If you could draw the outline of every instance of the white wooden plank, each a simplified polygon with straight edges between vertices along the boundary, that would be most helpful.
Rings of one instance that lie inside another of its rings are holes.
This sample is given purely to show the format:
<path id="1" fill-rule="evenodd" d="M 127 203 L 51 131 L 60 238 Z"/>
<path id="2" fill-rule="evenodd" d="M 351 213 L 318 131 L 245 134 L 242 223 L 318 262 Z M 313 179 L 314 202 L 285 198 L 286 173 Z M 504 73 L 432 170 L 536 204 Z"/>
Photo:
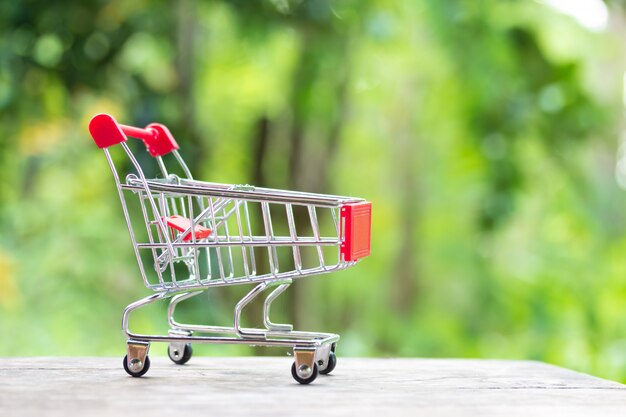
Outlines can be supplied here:
<path id="1" fill-rule="evenodd" d="M 282 416 L 354 416 L 477 416 L 626 416 L 626 386 L 542 363 L 526 361 L 422 359 L 370 359 L 340 358 L 336 369 L 331 376 L 320 375 L 313 384 L 305 386 L 298 385 L 290 375 L 291 359 L 258 357 L 232 358 L 193 357 L 186 366 L 173 365 L 167 357 L 152 357 L 152 366 L 146 376 L 137 379 L 127 376 L 121 366 L 121 358 L 0 358 L 0 416 L 72 416 L 76 415 L 103 416 L 132 415 L 171 416 L 178 412 L 183 416 Z"/>

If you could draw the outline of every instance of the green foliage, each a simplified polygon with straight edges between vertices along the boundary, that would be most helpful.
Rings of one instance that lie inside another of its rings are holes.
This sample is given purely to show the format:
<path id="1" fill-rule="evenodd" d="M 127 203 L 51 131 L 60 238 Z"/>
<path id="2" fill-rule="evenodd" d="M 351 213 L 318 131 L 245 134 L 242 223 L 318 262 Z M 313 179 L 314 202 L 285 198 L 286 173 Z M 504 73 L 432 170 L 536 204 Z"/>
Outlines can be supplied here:
<path id="1" fill-rule="evenodd" d="M 88 120 L 94 113 L 110 112 L 126 124 L 142 125 L 155 121 L 169 125 L 198 178 L 229 183 L 244 183 L 366 197 L 374 202 L 372 256 L 347 272 L 299 281 L 274 309 L 278 320 L 293 320 L 299 327 L 341 332 L 340 351 L 347 355 L 515 358 L 538 359 L 626 381 L 626 244 L 625 197 L 614 179 L 614 163 L 623 109 L 620 85 L 624 69 L 623 37 L 615 27 L 591 34 L 539 2 L 497 1 L 350 2 L 315 1 L 69 1 L 55 2 L 0 2 L 0 303 L 1 355 L 122 354 L 124 345 L 118 322 L 124 305 L 149 293 L 140 280 L 108 167 L 86 132 Z M 182 313 L 191 319 L 229 322 L 229 310 L 243 289 L 223 289 L 189 303 Z M 139 316 L 135 326 L 147 331 L 164 331 L 164 307 Z M 247 349 L 210 346 L 207 354 L 248 353 Z M 611 13 L 624 17 L 617 7 Z"/>

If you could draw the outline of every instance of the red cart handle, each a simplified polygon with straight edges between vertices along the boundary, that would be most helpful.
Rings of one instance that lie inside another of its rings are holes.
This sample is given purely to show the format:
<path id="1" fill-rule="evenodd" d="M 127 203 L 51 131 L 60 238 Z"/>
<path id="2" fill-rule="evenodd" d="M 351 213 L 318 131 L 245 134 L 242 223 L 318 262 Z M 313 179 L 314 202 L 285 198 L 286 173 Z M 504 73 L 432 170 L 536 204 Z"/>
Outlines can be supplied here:
<path id="1" fill-rule="evenodd" d="M 152 157 L 162 156 L 180 148 L 172 135 L 164 125 L 155 123 L 149 124 L 145 129 L 119 124 L 111 115 L 105 114 L 98 114 L 92 118 L 89 124 L 89 130 L 96 144 L 100 148 L 104 148 L 127 141 L 127 136 L 134 137 L 142 140 Z"/>

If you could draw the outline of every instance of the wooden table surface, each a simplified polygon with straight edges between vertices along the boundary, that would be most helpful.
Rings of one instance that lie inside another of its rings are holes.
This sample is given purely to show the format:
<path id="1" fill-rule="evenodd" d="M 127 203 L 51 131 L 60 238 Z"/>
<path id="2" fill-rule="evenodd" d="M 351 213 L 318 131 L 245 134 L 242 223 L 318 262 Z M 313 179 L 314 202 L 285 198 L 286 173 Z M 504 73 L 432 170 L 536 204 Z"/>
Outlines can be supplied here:
<path id="1" fill-rule="evenodd" d="M 372 359 L 340 358 L 336 369 L 330 377 L 321 375 L 310 385 L 299 385 L 292 378 L 290 372 L 291 358 L 244 357 L 240 358 L 193 357 L 186 366 L 173 365 L 167 357 L 151 357 L 152 367 L 143 378 L 133 378 L 126 375 L 121 366 L 121 358 L 38 358 L 0 358 L 0 416 L 107 416 L 140 415 L 158 416 L 191 415 L 214 416 L 327 416 L 482 416 L 626 416 L 626 386 L 542 363 L 526 361 L 434 359 Z"/>

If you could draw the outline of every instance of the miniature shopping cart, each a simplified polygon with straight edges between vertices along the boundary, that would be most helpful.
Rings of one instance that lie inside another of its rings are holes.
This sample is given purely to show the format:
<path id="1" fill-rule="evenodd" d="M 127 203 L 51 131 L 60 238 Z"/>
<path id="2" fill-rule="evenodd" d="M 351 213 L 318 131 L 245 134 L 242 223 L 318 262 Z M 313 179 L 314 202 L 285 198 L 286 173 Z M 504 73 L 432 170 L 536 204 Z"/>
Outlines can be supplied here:
<path id="1" fill-rule="evenodd" d="M 98 147 L 102 148 L 113 174 L 141 275 L 146 287 L 154 293 L 127 306 L 123 314 L 122 326 L 127 339 L 127 353 L 122 366 L 133 377 L 145 375 L 150 365 L 148 353 L 151 341 L 169 342 L 168 353 L 173 362 L 184 365 L 192 356 L 192 343 L 223 343 L 293 348 L 295 361 L 292 367 L 292 376 L 303 385 L 312 382 L 319 374 L 329 374 L 336 365 L 335 347 L 340 337 L 335 334 L 295 331 L 291 325 L 274 323 L 269 319 L 271 303 L 298 278 L 340 270 L 353 266 L 370 252 L 371 203 L 357 198 L 260 188 L 247 185 L 228 185 L 194 180 L 178 151 L 178 145 L 166 127 L 160 124 L 151 124 L 143 129 L 118 124 L 109 114 L 98 114 L 90 121 L 89 130 Z M 252 289 L 234 306 L 234 326 L 183 324 L 174 319 L 177 304 L 213 287 L 252 284 Z M 135 309 L 169 298 L 168 321 L 170 329 L 167 335 L 147 335 L 130 332 L 129 317 Z M 254 298 L 269 289 L 263 304 L 263 328 L 242 327 L 242 311 Z M 146 154 L 135 156 L 126 142 L 128 136 L 140 139 L 156 162 L 160 175 L 148 179 L 143 170 L 154 164 Z M 111 154 L 109 148 L 115 145 L 121 147 L 128 158 Z M 126 170 L 123 177 L 116 164 Z"/>

